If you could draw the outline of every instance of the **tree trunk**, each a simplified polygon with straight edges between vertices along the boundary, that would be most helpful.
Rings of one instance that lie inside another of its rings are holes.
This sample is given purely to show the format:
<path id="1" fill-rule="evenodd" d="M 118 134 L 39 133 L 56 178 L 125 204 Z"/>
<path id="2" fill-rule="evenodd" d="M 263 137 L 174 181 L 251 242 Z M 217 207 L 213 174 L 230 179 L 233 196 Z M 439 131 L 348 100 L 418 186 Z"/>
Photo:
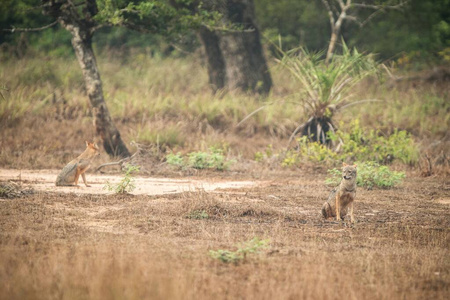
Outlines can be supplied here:
<path id="1" fill-rule="evenodd" d="M 272 81 L 263 52 L 260 40 L 260 33 L 254 21 L 255 17 L 254 11 L 253 0 L 222 0 L 221 5 L 216 6 L 219 11 L 223 16 L 224 24 L 232 24 L 241 28 L 238 30 L 230 30 L 227 32 L 214 32 L 201 30 L 199 35 L 205 48 L 205 53 L 207 57 L 208 67 L 208 71 L 210 78 L 210 82 L 220 88 L 220 85 L 223 81 L 223 87 L 229 90 L 240 90 L 246 92 L 254 92 L 262 94 L 267 94 L 270 90 L 272 85 Z"/>
<path id="2" fill-rule="evenodd" d="M 225 64 L 220 47 L 220 38 L 215 32 L 211 31 L 205 27 L 199 28 L 198 34 L 204 48 L 205 53 L 207 61 L 207 66 L 210 86 L 214 92 L 225 88 L 226 75 L 225 68 Z"/>
<path id="3" fill-rule="evenodd" d="M 82 26 L 60 22 L 72 35 L 71 41 L 77 58 L 83 73 L 87 92 L 93 111 L 94 124 L 97 134 L 101 137 L 105 151 L 111 156 L 118 156 L 122 157 L 131 156 L 112 120 L 104 99 L 102 88 L 102 84 L 94 53 L 92 48 L 91 35 L 87 29 L 82 28 Z"/>

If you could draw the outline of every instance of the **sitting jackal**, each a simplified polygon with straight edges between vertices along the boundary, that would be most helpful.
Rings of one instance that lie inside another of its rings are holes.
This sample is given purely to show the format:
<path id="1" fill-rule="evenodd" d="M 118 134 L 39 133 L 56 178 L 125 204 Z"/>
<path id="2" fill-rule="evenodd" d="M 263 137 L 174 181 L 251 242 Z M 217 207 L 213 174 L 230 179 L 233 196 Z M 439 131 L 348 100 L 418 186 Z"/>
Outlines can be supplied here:
<path id="1" fill-rule="evenodd" d="M 354 201 L 356 194 L 356 189 L 357 165 L 348 165 L 343 163 L 342 175 L 342 179 L 339 185 L 331 191 L 327 201 L 323 204 L 322 209 L 322 214 L 324 218 L 336 217 L 337 220 L 343 219 L 347 214 L 348 207 L 350 207 L 350 214 L 352 223 L 354 222 L 353 207 Z"/>

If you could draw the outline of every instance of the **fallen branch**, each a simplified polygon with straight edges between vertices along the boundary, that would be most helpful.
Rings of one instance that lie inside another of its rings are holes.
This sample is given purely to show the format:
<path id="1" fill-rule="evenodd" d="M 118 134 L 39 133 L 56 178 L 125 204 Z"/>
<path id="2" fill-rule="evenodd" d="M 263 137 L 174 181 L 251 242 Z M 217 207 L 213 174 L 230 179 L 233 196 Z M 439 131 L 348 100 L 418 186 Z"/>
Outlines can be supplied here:
<path id="1" fill-rule="evenodd" d="M 125 163 L 129 162 L 130 161 L 136 156 L 138 155 L 140 151 L 138 150 L 131 156 L 129 156 L 120 160 L 116 162 L 112 162 L 103 164 L 98 167 L 97 168 L 95 171 L 96 172 L 100 171 L 101 168 L 109 166 L 120 165 L 121 169 L 123 169 Z"/>

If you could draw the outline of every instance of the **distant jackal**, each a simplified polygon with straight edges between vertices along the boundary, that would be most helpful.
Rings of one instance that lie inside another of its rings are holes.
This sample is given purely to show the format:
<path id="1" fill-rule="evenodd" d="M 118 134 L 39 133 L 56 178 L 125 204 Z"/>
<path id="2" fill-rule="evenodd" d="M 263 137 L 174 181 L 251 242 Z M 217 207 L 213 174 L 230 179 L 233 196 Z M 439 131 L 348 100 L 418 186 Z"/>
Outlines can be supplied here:
<path id="1" fill-rule="evenodd" d="M 78 157 L 71 161 L 65 166 L 57 177 L 56 182 L 56 186 L 69 186 L 78 185 L 79 176 L 81 175 L 86 186 L 89 187 L 86 180 L 85 173 L 89 168 L 91 163 L 92 159 L 100 154 L 98 146 L 94 143 L 86 142 L 86 150 Z"/>
<path id="2" fill-rule="evenodd" d="M 357 171 L 356 169 L 357 165 L 348 165 L 343 162 L 342 178 L 341 182 L 337 187 L 332 190 L 327 200 L 322 207 L 322 214 L 324 218 L 336 217 L 337 220 L 343 219 L 347 214 L 348 205 L 350 209 L 351 222 L 354 223 L 353 206 L 354 201 L 356 194 L 356 183 Z"/>

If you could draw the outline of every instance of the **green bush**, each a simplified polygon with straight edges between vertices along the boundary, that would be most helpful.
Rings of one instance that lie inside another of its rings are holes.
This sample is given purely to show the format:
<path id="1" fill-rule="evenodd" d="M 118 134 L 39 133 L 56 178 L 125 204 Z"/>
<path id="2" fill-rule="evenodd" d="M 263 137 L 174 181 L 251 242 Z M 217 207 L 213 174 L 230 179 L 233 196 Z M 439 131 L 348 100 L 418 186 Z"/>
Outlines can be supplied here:
<path id="1" fill-rule="evenodd" d="M 296 150 L 287 151 L 285 156 L 281 163 L 282 167 L 288 167 L 300 164 L 304 160 L 315 162 L 329 162 L 334 161 L 338 159 L 338 154 L 334 151 L 330 149 L 325 145 L 318 142 L 311 142 L 307 136 L 303 136 L 297 139 L 298 146 Z"/>
<path id="2" fill-rule="evenodd" d="M 168 164 L 183 168 L 206 169 L 213 169 L 221 171 L 228 169 L 230 165 L 235 162 L 233 160 L 229 160 L 225 157 L 222 149 L 211 147 L 208 152 L 191 152 L 184 158 L 179 154 L 170 154 L 166 155 L 166 161 Z"/>
<path id="3" fill-rule="evenodd" d="M 254 253 L 259 253 L 263 249 L 268 247 L 269 241 L 268 239 L 262 240 L 256 237 L 251 240 L 238 245 L 238 249 L 236 251 L 224 250 L 221 249 L 217 250 L 210 250 L 209 253 L 210 257 L 211 257 L 225 263 L 232 263 L 237 264 L 238 262 L 245 261 L 248 255 Z"/>
<path id="4" fill-rule="evenodd" d="M 387 160 L 394 159 L 401 161 L 403 163 L 413 165 L 418 162 L 419 153 L 418 148 L 410 134 L 408 132 L 395 130 L 391 135 L 386 136 L 378 130 L 365 130 L 361 128 L 359 120 L 355 120 L 350 123 L 350 127 L 345 131 L 339 131 L 335 134 L 330 132 L 330 138 L 337 143 L 340 139 L 343 143 L 341 152 L 346 159 L 365 161 L 375 161 L 381 163 Z"/>
<path id="5" fill-rule="evenodd" d="M 357 162 L 357 186 L 364 187 L 370 189 L 377 187 L 384 189 L 387 189 L 395 186 L 401 183 L 406 176 L 404 172 L 391 171 L 388 166 L 384 166 L 380 165 L 376 162 Z M 326 178 L 326 184 L 335 186 L 338 185 L 342 177 L 342 173 L 340 169 L 333 168 L 335 169 L 327 170 L 331 177 Z"/>
<path id="6" fill-rule="evenodd" d="M 310 141 L 305 135 L 297 139 L 297 149 L 293 150 L 287 151 L 281 164 L 286 167 L 298 165 L 305 161 L 318 162 L 325 163 L 329 165 L 334 164 L 338 161 L 374 161 L 378 163 L 392 162 L 392 160 L 398 160 L 405 164 L 414 165 L 417 163 L 419 155 L 418 147 L 409 133 L 402 131 L 395 130 L 391 135 L 387 136 L 383 135 L 379 130 L 365 130 L 361 128 L 358 119 L 350 123 L 350 128 L 334 133 L 329 134 L 332 141 L 338 145 L 337 150 L 333 150 L 320 143 Z"/>
<path id="7" fill-rule="evenodd" d="M 180 153 L 175 154 L 171 153 L 167 154 L 165 158 L 166 158 L 166 162 L 170 165 L 176 166 L 179 167 L 183 167 L 184 165 L 184 160 Z"/>

